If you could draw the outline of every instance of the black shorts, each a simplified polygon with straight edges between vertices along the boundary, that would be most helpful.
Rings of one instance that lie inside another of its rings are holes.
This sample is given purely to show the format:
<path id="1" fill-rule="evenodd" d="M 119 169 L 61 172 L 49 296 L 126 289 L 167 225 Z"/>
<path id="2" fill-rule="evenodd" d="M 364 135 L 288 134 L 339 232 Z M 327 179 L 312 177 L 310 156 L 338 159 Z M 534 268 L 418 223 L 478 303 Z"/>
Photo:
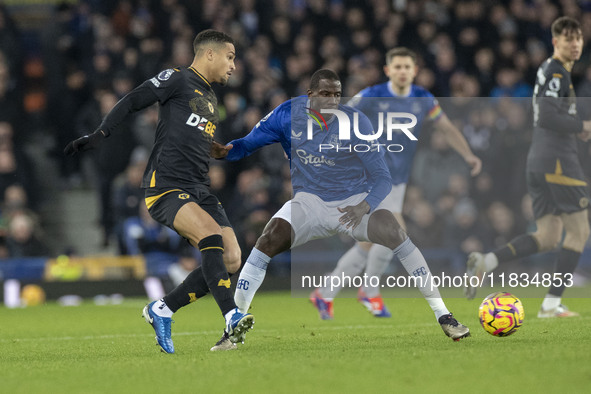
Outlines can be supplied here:
<path id="1" fill-rule="evenodd" d="M 533 172 L 529 171 L 526 175 L 527 186 L 528 192 L 532 198 L 533 209 L 535 219 L 538 219 L 548 214 L 557 215 L 564 213 L 571 213 L 583 210 L 587 208 L 589 204 L 589 193 L 587 184 L 582 176 L 578 179 L 560 174 L 547 174 L 539 172 Z"/>
<path id="2" fill-rule="evenodd" d="M 200 190 L 190 193 L 180 189 L 166 189 L 148 188 L 145 192 L 145 199 L 149 212 L 153 219 L 166 226 L 174 230 L 173 224 L 176 216 L 181 207 L 190 202 L 195 202 L 205 211 L 222 227 L 232 227 L 223 208 L 217 197 L 206 190 Z"/>

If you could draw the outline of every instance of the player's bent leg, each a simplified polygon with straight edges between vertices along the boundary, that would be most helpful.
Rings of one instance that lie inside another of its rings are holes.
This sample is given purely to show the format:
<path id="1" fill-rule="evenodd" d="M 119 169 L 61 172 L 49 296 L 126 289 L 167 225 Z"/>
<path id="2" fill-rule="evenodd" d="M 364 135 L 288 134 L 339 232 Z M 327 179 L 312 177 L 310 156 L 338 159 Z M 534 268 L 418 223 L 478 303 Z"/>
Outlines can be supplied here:
<path id="1" fill-rule="evenodd" d="M 466 264 L 466 274 L 469 279 L 465 282 L 464 294 L 467 299 L 473 299 L 476 295 L 478 287 L 486 272 L 491 272 L 501 263 L 518 259 L 525 257 L 555 248 L 562 236 L 562 231 L 563 227 L 561 218 L 555 215 L 547 214 L 537 220 L 537 231 L 532 234 L 523 234 L 518 236 L 503 246 L 491 252 L 487 253 L 473 252 L 469 254 Z M 470 280 L 473 276 L 479 279 L 476 281 Z"/>
<path id="2" fill-rule="evenodd" d="M 339 260 L 335 269 L 331 272 L 330 276 L 334 276 L 339 278 L 346 277 L 353 277 L 358 275 L 364 270 L 366 261 L 367 253 L 365 249 L 369 249 L 372 244 L 365 242 L 357 242 L 354 246 L 345 253 Z M 334 302 L 333 300 L 342 288 L 340 285 L 341 281 L 338 281 L 339 286 L 322 287 L 313 290 L 309 297 L 310 301 L 318 311 L 319 315 L 322 320 L 329 320 L 334 318 L 334 312 L 333 308 Z"/>
<path id="3" fill-rule="evenodd" d="M 365 272 L 368 277 L 381 277 L 384 273 L 391 262 L 393 258 L 394 254 L 392 250 L 382 245 L 374 244 L 368 252 L 367 263 Z M 379 287 L 366 287 L 359 290 L 358 301 L 362 303 L 366 308 L 371 313 L 376 317 L 384 317 L 388 318 L 392 315 L 387 308 L 379 291 Z M 406 231 L 406 224 L 402 215 L 400 212 L 392 211 L 394 217 L 403 230 Z M 401 201 L 397 205 L 400 209 L 402 206 Z"/>
<path id="4" fill-rule="evenodd" d="M 162 351 L 169 353 L 175 353 L 171 335 L 172 314 L 180 308 L 196 300 L 209 292 L 209 288 L 206 278 L 206 263 L 189 274 L 185 280 L 162 299 L 151 303 L 144 307 L 142 315 L 149 324 L 151 324 L 156 334 L 156 339 Z M 221 251 L 223 247 L 221 240 L 221 228 L 208 213 L 193 202 L 189 202 L 181 207 L 176 213 L 173 226 L 178 233 L 190 241 L 193 246 L 197 246 L 203 239 L 219 237 L 217 246 L 220 253 L 220 260 L 221 266 Z"/>
<path id="5" fill-rule="evenodd" d="M 394 254 L 399 260 L 409 275 L 415 278 L 416 285 L 429 304 L 443 330 L 446 335 L 455 340 L 469 336 L 470 332 L 468 328 L 460 324 L 450 313 L 447 309 L 441 297 L 438 289 L 433 282 L 433 278 L 428 265 L 419 249 L 414 245 L 389 211 L 379 210 L 372 215 L 368 223 L 368 236 L 371 241 L 390 247 L 394 244 Z M 381 231 L 388 228 L 391 232 L 389 237 Z"/>
<path id="6" fill-rule="evenodd" d="M 561 215 L 562 220 L 566 234 L 563 242 L 562 247 L 559 251 L 554 272 L 553 278 L 559 277 L 563 283 L 556 283 L 553 281 L 538 313 L 538 318 L 567 317 L 575 317 L 580 315 L 577 312 L 571 311 L 561 303 L 562 297 L 567 283 L 572 282 L 572 277 L 590 233 L 587 210 Z"/>
<path id="7" fill-rule="evenodd" d="M 358 242 L 346 252 L 339 260 L 334 270 L 330 274 L 329 276 L 335 276 L 340 278 L 346 276 L 351 277 L 359 275 L 364 270 L 366 266 L 367 253 L 371 247 L 372 244 L 367 242 Z M 324 287 L 317 289 L 322 298 L 331 300 L 334 299 L 341 289 L 343 287 L 338 286 Z"/>
<path id="8" fill-rule="evenodd" d="M 286 220 L 279 218 L 273 218 L 266 226 L 247 259 L 238 280 L 235 296 L 235 300 L 238 307 L 243 313 L 247 312 L 256 292 L 262 283 L 266 274 L 267 267 L 272 257 L 284 251 L 288 250 L 291 244 L 291 226 Z"/>
<path id="9" fill-rule="evenodd" d="M 240 268 L 241 262 L 241 250 L 236 237 L 234 230 L 230 227 L 222 227 L 222 235 L 224 248 L 223 259 L 224 264 L 229 274 L 233 274 L 237 272 Z"/>
<path id="10" fill-rule="evenodd" d="M 589 237 L 591 231 L 588 219 L 588 209 L 568 214 L 562 214 L 561 217 L 566 233 L 562 247 L 582 253 Z"/>
<path id="11" fill-rule="evenodd" d="M 371 242 L 386 246 L 391 249 L 395 249 L 405 241 L 408 237 L 403 229 L 390 211 L 383 209 L 379 209 L 372 213 L 369 219 L 367 227 L 367 234 L 368 238 Z"/>
<path id="12" fill-rule="evenodd" d="M 392 260 L 394 253 L 392 250 L 382 245 L 374 244 L 368 253 L 367 264 L 365 274 L 370 278 L 374 277 L 381 278 Z M 391 314 L 387 308 L 379 291 L 379 283 L 376 287 L 368 286 L 360 290 L 358 297 L 359 300 L 373 316 L 378 317 L 387 318 L 391 317 Z M 372 283 L 371 279 L 368 283 Z"/>
<path id="13" fill-rule="evenodd" d="M 273 217 L 266 226 L 250 254 L 241 272 L 237 283 L 236 292 L 234 298 L 240 312 L 246 314 L 248 310 L 256 292 L 262 283 L 266 274 L 267 267 L 272 257 L 290 248 L 292 236 L 292 229 L 290 223 L 286 220 L 280 217 Z M 247 330 L 238 331 L 238 334 L 233 336 L 225 332 L 219 341 L 211 349 L 212 351 L 225 350 L 231 350 L 231 346 L 228 342 L 243 342 Z M 283 212 L 287 218 L 290 216 L 290 206 L 288 202 L 276 215 L 276 216 Z M 252 320 L 251 328 L 254 323 Z"/>
<path id="14" fill-rule="evenodd" d="M 241 313 L 236 306 L 230 286 L 229 275 L 223 260 L 224 247 L 221 227 L 215 221 L 211 216 L 196 203 L 188 202 L 177 213 L 173 226 L 180 235 L 190 240 L 193 245 L 198 247 L 202 255 L 202 272 L 208 287 L 220 309 L 226 321 L 226 331 L 232 342 L 243 342 L 245 333 L 254 325 L 254 317 L 247 313 Z"/>
<path id="15" fill-rule="evenodd" d="M 545 252 L 554 249 L 558 245 L 562 238 L 564 224 L 562 218 L 559 216 L 548 214 L 536 220 L 536 224 L 537 230 L 532 235 L 537 242 L 539 247 L 538 252 Z"/>

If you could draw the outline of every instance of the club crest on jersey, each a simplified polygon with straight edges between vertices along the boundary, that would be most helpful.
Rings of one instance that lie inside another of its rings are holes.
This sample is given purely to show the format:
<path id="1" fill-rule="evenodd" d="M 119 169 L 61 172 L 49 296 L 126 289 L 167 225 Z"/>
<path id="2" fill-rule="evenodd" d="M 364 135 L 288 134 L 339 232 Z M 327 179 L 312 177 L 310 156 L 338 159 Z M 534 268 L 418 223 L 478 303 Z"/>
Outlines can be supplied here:
<path id="1" fill-rule="evenodd" d="M 159 80 L 164 81 L 168 80 L 174 71 L 173 69 L 168 69 L 159 73 L 157 77 Z"/>
<path id="2" fill-rule="evenodd" d="M 214 111 L 214 108 L 211 102 L 209 102 L 207 103 L 208 107 L 208 108 L 211 114 L 212 113 L 213 115 Z"/>

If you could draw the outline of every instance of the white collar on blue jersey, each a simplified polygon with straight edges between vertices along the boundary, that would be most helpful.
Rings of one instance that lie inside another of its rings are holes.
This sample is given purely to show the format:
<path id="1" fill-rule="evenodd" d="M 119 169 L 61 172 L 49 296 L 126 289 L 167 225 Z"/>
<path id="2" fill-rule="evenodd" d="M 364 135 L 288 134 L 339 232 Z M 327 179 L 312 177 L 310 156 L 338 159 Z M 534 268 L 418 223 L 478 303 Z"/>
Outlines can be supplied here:
<path id="1" fill-rule="evenodd" d="M 387 87 L 390 93 L 395 97 L 410 97 L 411 93 L 412 94 L 414 86 L 411 84 L 409 92 L 407 95 L 397 95 L 394 91 L 391 85 L 391 81 L 388 81 L 387 83 Z"/>

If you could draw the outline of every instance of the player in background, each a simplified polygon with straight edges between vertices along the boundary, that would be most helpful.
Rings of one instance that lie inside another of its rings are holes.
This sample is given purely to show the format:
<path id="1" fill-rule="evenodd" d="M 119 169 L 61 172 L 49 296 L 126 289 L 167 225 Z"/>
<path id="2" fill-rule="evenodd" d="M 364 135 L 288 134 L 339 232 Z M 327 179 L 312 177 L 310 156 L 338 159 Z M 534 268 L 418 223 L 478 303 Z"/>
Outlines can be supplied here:
<path id="1" fill-rule="evenodd" d="M 342 88 L 338 76 L 332 70 L 322 69 L 313 74 L 307 94 L 281 104 L 261 120 L 247 136 L 229 143 L 227 159 L 233 161 L 246 157 L 261 147 L 279 142 L 290 160 L 294 197 L 283 206 L 267 224 L 241 271 L 234 299 L 242 312 L 246 314 L 256 292 L 264 279 L 269 261 L 276 255 L 314 239 L 326 238 L 339 233 L 348 235 L 359 241 L 370 241 L 380 244 L 392 251 L 409 273 L 419 272 L 422 280 L 418 286 L 420 290 L 427 299 L 446 335 L 456 340 L 470 335 L 469 329 L 458 322 L 447 309 L 436 287 L 430 286 L 432 277 L 427 264 L 421 253 L 413 244 L 392 214 L 387 197 L 392 188 L 392 182 L 382 152 L 373 151 L 360 153 L 348 148 L 365 142 L 352 133 L 350 140 L 338 139 L 340 122 L 332 115 L 324 114 L 325 123 L 321 127 L 312 123 L 313 138 L 308 140 L 307 135 L 309 114 L 321 113 L 322 109 L 339 109 L 352 120 L 355 109 L 340 104 Z M 366 135 L 373 134 L 373 127 L 367 117 L 361 113 L 359 117 L 359 130 Z M 212 350 L 232 348 L 232 344 L 222 338 Z M 320 150 L 320 146 L 339 145 L 340 149 Z M 297 156 L 292 158 L 292 151 Z"/>
<path id="2" fill-rule="evenodd" d="M 192 64 L 188 67 L 164 70 L 153 78 L 144 82 L 119 101 L 105 117 L 95 132 L 70 142 L 65 149 L 65 153 L 70 155 L 98 147 L 102 140 L 110 136 L 127 116 L 159 101 L 160 107 L 155 142 L 143 179 L 142 186 L 145 190 L 145 200 L 151 216 L 159 222 L 173 229 L 202 252 L 202 265 L 188 275 L 184 282 L 160 300 L 149 303 L 143 310 L 143 317 L 154 327 L 157 342 L 163 352 L 174 353 L 174 347 L 171 338 L 171 318 L 173 313 L 211 291 L 226 321 L 226 331 L 230 341 L 242 341 L 245 333 L 254 323 L 254 316 L 239 312 L 231 292 L 229 274 L 237 271 L 241 264 L 241 254 L 235 234 L 222 207 L 216 197 L 210 193 L 209 166 L 210 157 L 216 155 L 213 139 L 219 119 L 217 99 L 210 84 L 217 83 L 225 86 L 234 69 L 235 49 L 233 39 L 224 33 L 206 29 L 195 37 L 193 45 L 195 54 Z"/>
<path id="3" fill-rule="evenodd" d="M 414 136 L 418 138 L 424 122 L 432 122 L 436 131 L 443 134 L 449 145 L 453 147 L 471 169 L 471 176 L 479 175 L 481 168 L 481 161 L 472 152 L 461 132 L 453 125 L 431 93 L 413 83 L 418 70 L 415 52 L 403 47 L 398 47 L 387 51 L 384 71 L 390 81 L 363 89 L 347 103 L 357 108 L 372 120 L 374 128 L 377 129 L 378 112 L 406 112 L 414 114 L 417 118 L 417 124 L 412 130 Z M 342 256 L 334 270 L 330 275 L 340 277 L 344 275 L 352 277 L 358 275 L 364 270 L 367 276 L 381 277 L 387 268 L 393 257 L 392 250 L 378 244 L 358 242 Z M 386 143 L 398 143 L 404 147 L 403 151 L 394 153 L 386 152 L 385 157 L 392 180 L 393 188 L 388 198 L 393 202 L 389 208 L 402 227 L 406 228 L 402 213 L 405 191 L 409 178 L 413 159 L 417 146 L 417 141 L 412 141 L 402 133 L 395 133 L 391 141 L 379 141 Z M 384 303 L 378 287 L 360 288 L 358 299 L 375 317 L 390 317 L 391 315 Z M 340 287 L 316 289 L 311 295 L 310 299 L 319 311 L 321 319 L 333 319 L 333 300 L 341 289 Z"/>
<path id="4" fill-rule="evenodd" d="M 501 263 L 552 250 L 559 244 L 565 231 L 564 240 L 558 254 L 552 283 L 538 313 L 539 318 L 579 316 L 576 312 L 570 311 L 560 303 L 566 284 L 572 283 L 572 277 L 590 232 L 587 209 L 589 201 L 589 193 L 582 168 L 577 155 L 577 138 L 587 142 L 591 137 L 591 121 L 582 121 L 577 115 L 576 99 L 570 75 L 574 62 L 580 58 L 583 46 L 583 37 L 580 23 L 571 17 L 560 17 L 551 24 L 553 55 L 538 68 L 533 98 L 534 126 L 533 140 L 528 153 L 526 168 L 526 179 L 528 192 L 531 196 L 537 229 L 534 233 L 520 235 L 502 247 L 486 254 L 472 252 L 467 261 L 467 275 L 482 277 L 484 273 L 492 271 Z M 465 293 L 468 299 L 474 298 L 477 288 L 467 286 Z"/>

